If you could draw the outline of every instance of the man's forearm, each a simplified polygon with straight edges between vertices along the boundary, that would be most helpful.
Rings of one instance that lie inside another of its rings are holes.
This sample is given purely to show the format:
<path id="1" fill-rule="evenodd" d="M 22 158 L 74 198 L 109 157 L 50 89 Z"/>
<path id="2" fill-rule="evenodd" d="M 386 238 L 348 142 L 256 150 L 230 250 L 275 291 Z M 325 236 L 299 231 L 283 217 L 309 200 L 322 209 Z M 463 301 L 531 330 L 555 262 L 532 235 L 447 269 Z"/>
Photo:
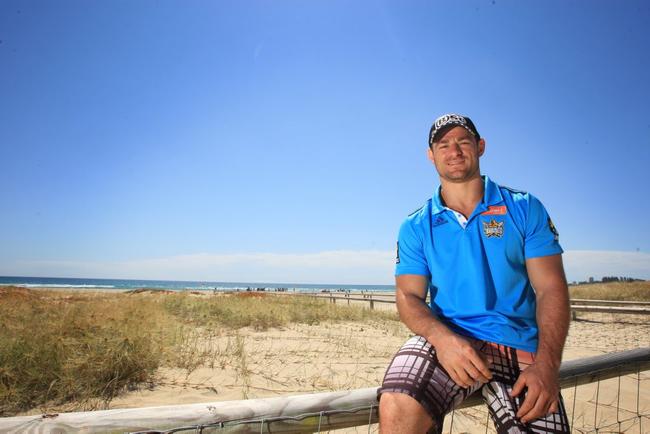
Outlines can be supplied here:
<path id="1" fill-rule="evenodd" d="M 396 298 L 397 307 L 401 320 L 410 330 L 426 339 L 435 347 L 437 339 L 452 333 L 431 311 L 429 307 L 423 299 L 411 294 L 404 294 L 398 290 Z"/>
<path id="2" fill-rule="evenodd" d="M 526 265 L 531 283 L 536 293 L 536 319 L 538 327 L 538 337 L 537 360 L 558 369 L 561 362 L 562 352 L 568 331 L 570 321 L 569 300 L 568 289 L 563 267 L 561 255 L 552 255 L 543 257 L 533 258 L 526 261 Z"/>
<path id="3" fill-rule="evenodd" d="M 396 301 L 401 320 L 416 334 L 425 338 L 434 348 L 439 362 L 457 385 L 466 388 L 477 382 L 486 383 L 492 376 L 488 366 L 488 361 L 467 339 L 453 332 L 431 312 L 425 301 L 425 290 L 421 287 L 416 291 L 402 291 L 398 285 Z"/>
<path id="4" fill-rule="evenodd" d="M 548 363 L 558 369 L 561 363 L 562 353 L 569 327 L 570 319 L 570 312 L 568 294 L 565 284 L 563 288 L 551 292 L 546 291 L 537 298 L 537 310 L 536 315 L 539 332 L 539 340 L 536 360 L 543 362 Z"/>

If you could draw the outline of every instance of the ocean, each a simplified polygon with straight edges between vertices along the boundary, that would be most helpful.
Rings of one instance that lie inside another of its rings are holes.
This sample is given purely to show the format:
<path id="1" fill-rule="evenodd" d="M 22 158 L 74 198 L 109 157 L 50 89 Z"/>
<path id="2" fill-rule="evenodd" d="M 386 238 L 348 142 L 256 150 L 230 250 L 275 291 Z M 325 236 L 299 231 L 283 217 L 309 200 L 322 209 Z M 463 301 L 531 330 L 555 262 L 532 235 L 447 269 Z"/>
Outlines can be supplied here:
<path id="1" fill-rule="evenodd" d="M 219 290 L 220 291 L 255 290 L 263 288 L 268 291 L 284 290 L 294 292 L 325 292 L 348 291 L 352 292 L 369 291 L 379 291 L 394 292 L 394 285 L 344 285 L 322 284 L 281 283 L 247 282 L 181 281 L 163 280 L 100 279 L 86 278 L 65 278 L 10 276 L 0 276 L 0 285 L 12 285 L 24 287 L 37 287 L 81 289 L 124 290 L 143 288 L 148 288 L 178 291 L 184 290 L 203 291 Z"/>

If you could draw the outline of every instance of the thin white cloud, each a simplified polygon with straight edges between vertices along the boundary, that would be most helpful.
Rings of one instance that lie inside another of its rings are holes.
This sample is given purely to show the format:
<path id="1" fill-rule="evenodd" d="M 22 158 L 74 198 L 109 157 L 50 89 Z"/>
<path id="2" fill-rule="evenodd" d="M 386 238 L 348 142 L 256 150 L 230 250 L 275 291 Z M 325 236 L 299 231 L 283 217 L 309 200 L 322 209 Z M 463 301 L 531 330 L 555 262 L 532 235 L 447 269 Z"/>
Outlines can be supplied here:
<path id="1" fill-rule="evenodd" d="M 141 279 L 260 282 L 355 284 L 393 284 L 394 251 L 363 250 L 359 251 L 341 250 L 301 254 L 258 253 L 214 254 L 205 253 L 128 261 L 105 262 L 87 261 L 27 261 L 0 265 L 0 275 L 12 275 L 63 277 L 84 277 Z M 576 251 L 565 251 L 564 262 L 569 281 L 587 280 L 591 276 L 597 279 L 607 276 L 626 276 L 650 280 L 650 254 L 642 252 L 606 251 Z"/>
<path id="2" fill-rule="evenodd" d="M 598 280 L 605 276 L 622 276 L 650 280 L 650 254 L 643 252 L 615 251 L 571 250 L 564 253 L 564 261 L 567 277 L 571 281 L 581 281 L 593 277 Z"/>
<path id="3" fill-rule="evenodd" d="M 73 261 L 32 261 L 17 263 L 10 267 L 0 267 L 0 273 L 8 275 L 36 275 L 54 277 L 83 277 L 141 279 L 223 281 L 244 282 L 279 282 L 349 284 L 392 284 L 393 277 L 394 252 L 380 251 L 327 251 L 318 253 L 298 254 L 255 253 L 235 254 L 197 254 L 129 261 L 107 262 Z"/>

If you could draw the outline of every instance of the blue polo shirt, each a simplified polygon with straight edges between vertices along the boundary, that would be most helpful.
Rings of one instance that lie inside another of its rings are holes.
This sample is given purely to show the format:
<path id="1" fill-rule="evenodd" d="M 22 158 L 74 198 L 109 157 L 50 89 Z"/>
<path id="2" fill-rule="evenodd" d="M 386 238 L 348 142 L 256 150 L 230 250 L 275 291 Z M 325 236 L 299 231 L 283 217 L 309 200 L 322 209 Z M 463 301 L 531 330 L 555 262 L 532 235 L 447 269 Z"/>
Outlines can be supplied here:
<path id="1" fill-rule="evenodd" d="M 430 305 L 432 312 L 451 329 L 461 334 L 533 352 L 537 351 L 538 331 L 535 317 L 536 297 L 528 277 L 525 263 L 526 259 L 562 253 L 557 232 L 542 203 L 530 194 L 499 186 L 484 175 L 484 196 L 463 227 L 452 211 L 444 206 L 439 187 L 433 197 L 421 208 L 409 216 L 402 225 L 399 233 L 396 275 L 415 274 L 429 277 Z"/>

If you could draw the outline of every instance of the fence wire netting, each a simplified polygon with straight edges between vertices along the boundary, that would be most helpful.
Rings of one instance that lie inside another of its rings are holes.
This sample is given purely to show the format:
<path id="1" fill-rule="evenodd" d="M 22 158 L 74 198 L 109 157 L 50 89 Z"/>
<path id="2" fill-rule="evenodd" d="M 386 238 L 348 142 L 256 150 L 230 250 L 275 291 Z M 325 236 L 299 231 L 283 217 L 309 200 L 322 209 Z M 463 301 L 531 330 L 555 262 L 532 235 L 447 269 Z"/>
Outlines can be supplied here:
<path id="1" fill-rule="evenodd" d="M 587 434 L 594 433 L 634 433 L 645 434 L 650 433 L 650 371 L 638 371 L 633 374 L 623 375 L 582 385 L 576 384 L 572 387 L 563 388 L 564 401 L 573 433 Z M 376 403 L 345 410 L 336 410 L 305 413 L 296 415 L 223 421 L 209 424 L 184 426 L 162 431 L 139 431 L 131 434 L 158 433 L 164 434 L 179 433 L 292 433 L 305 432 L 326 433 L 379 433 Z M 479 404 L 471 407 L 452 411 L 445 419 L 443 433 L 495 433 L 494 428 L 485 405 Z M 339 428 L 347 424 L 357 425 Z"/>

